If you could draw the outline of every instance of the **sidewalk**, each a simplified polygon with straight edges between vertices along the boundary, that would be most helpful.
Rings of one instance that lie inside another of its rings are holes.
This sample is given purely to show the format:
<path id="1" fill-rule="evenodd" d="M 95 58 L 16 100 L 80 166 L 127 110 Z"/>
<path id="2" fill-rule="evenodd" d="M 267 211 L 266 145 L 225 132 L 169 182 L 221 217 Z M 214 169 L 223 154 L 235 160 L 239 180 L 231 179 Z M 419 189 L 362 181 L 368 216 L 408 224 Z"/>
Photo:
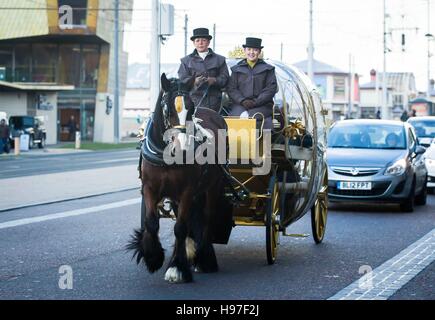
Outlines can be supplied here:
<path id="1" fill-rule="evenodd" d="M 24 156 L 22 157 L 33 156 L 41 156 L 65 154 L 71 154 L 87 152 L 108 151 L 112 151 L 123 150 L 123 148 L 110 148 L 98 150 L 68 148 L 64 145 L 72 143 L 61 143 L 53 145 L 49 145 L 42 149 L 34 148 L 28 151 L 20 151 L 20 153 L 17 157 L 14 153 L 14 149 L 11 149 L 9 154 L 4 153 L 0 154 L 0 158 L 5 157 L 10 158 L 19 157 Z M 121 144 L 135 144 L 138 142 L 137 138 L 126 138 L 122 140 Z"/>
<path id="2" fill-rule="evenodd" d="M 121 166 L 105 168 L 83 170 L 24 177 L 10 178 L 2 180 L 2 188 L 0 188 L 0 211 L 19 207 L 59 201 L 123 190 L 135 188 L 139 190 L 140 184 L 138 177 L 137 165 L 130 165 L 126 166 Z"/>

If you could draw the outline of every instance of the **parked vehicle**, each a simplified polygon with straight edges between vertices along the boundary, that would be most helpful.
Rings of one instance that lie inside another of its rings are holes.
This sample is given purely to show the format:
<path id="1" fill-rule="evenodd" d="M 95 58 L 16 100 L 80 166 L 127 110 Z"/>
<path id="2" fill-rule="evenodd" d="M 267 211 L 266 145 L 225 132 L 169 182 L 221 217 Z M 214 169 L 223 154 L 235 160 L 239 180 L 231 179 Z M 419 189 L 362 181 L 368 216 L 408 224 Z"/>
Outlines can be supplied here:
<path id="1" fill-rule="evenodd" d="M 435 189 L 435 139 L 433 139 L 431 144 L 427 149 L 425 155 L 424 155 L 426 167 L 428 172 L 428 177 L 427 186 L 432 193 L 434 193 Z"/>
<path id="2" fill-rule="evenodd" d="M 424 116 L 422 117 L 412 117 L 408 119 L 408 122 L 414 127 L 420 144 L 428 148 L 432 141 L 435 137 L 435 116 Z"/>
<path id="3" fill-rule="evenodd" d="M 362 120 L 345 120 L 336 122 L 331 128 L 328 140 L 328 191 L 330 201 L 351 201 L 392 202 L 399 203 L 402 211 L 413 212 L 414 204 L 421 205 L 426 204 L 427 187 L 426 183 L 428 174 L 424 161 L 425 148 L 419 145 L 414 129 L 410 124 L 405 122 L 371 119 Z"/>
<path id="4" fill-rule="evenodd" d="M 29 134 L 29 149 L 33 148 L 36 144 L 40 148 L 44 148 L 46 140 L 46 131 L 43 125 L 42 119 L 40 117 L 26 116 L 11 116 L 9 119 L 10 132 L 11 136 L 11 145 L 14 145 L 14 138 L 19 136 L 23 134 Z"/>

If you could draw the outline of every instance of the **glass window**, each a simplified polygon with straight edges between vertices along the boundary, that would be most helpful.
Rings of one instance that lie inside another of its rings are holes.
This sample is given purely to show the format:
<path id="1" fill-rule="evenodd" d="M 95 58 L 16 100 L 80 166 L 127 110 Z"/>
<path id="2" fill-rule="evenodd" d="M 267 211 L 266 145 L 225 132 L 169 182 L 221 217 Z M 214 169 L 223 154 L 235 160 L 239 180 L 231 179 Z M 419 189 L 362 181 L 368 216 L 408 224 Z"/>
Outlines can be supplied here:
<path id="1" fill-rule="evenodd" d="M 345 78 L 343 77 L 334 77 L 334 97 L 339 98 L 337 97 L 344 98 L 345 96 Z"/>
<path id="2" fill-rule="evenodd" d="M 412 118 L 409 121 L 414 127 L 418 137 L 420 138 L 424 138 L 428 137 L 431 138 L 435 138 L 435 120 L 421 120 L 417 118 Z"/>
<path id="3" fill-rule="evenodd" d="M 31 75 L 30 71 L 31 65 L 31 49 L 30 45 L 26 44 L 19 44 L 15 46 L 15 66 L 14 81 L 19 82 L 31 82 Z"/>
<path id="4" fill-rule="evenodd" d="M 21 129 L 26 128 L 33 127 L 34 123 L 34 118 L 32 117 L 11 117 L 9 120 L 11 126 L 12 126 L 16 129 Z"/>
<path id="5" fill-rule="evenodd" d="M 59 83 L 62 84 L 75 85 L 73 86 L 80 87 L 80 45 L 61 45 L 59 48 Z"/>
<path id="6" fill-rule="evenodd" d="M 53 83 L 56 82 L 56 76 L 57 54 L 57 46 L 53 44 L 34 44 L 32 51 L 33 63 L 32 82 L 49 82 Z"/>
<path id="7" fill-rule="evenodd" d="M 99 57 L 99 45 L 83 45 L 82 50 L 82 66 L 81 70 L 82 74 L 81 76 L 81 80 L 82 87 L 87 88 L 96 88 L 97 86 L 98 73 Z"/>
<path id="8" fill-rule="evenodd" d="M 87 7 L 87 0 L 58 0 L 58 4 L 59 8 L 63 6 L 70 6 L 73 10 L 73 25 L 86 25 Z"/>
<path id="9" fill-rule="evenodd" d="M 402 106 L 403 104 L 403 96 L 401 95 L 393 95 L 393 105 L 396 106 Z"/>
<path id="10" fill-rule="evenodd" d="M 328 140 L 328 147 L 335 148 L 385 149 L 406 149 L 405 133 L 404 128 L 398 125 L 381 125 L 359 124 L 352 122 L 347 124 L 335 126 L 331 128 L 330 134 Z"/>
<path id="11" fill-rule="evenodd" d="M 1 45 L 0 48 L 0 81 L 12 81 L 13 56 L 13 50 L 12 46 L 5 45 Z"/>
<path id="12" fill-rule="evenodd" d="M 95 104 L 95 100 L 89 99 L 91 100 L 84 100 L 83 103 L 82 116 L 81 120 L 82 128 L 81 126 L 82 139 L 85 140 L 91 141 L 93 140 L 94 132 L 94 122 Z"/>

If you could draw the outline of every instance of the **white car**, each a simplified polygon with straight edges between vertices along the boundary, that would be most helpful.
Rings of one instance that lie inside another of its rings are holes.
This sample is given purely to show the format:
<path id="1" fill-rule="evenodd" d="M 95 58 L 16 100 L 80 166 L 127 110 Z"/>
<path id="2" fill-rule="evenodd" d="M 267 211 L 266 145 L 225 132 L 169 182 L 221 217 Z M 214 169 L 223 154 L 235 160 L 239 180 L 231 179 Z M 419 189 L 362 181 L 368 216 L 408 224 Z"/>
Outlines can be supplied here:
<path id="1" fill-rule="evenodd" d="M 409 123 L 414 127 L 417 134 L 418 139 L 419 143 L 425 147 L 429 147 L 433 138 L 435 138 L 435 116 L 419 116 L 417 117 L 412 117 L 407 120 L 408 124 Z"/>
<path id="2" fill-rule="evenodd" d="M 427 187 L 432 189 L 432 191 L 435 187 L 435 139 L 433 139 L 430 145 L 427 149 L 424 155 L 425 159 L 425 163 L 428 173 Z"/>

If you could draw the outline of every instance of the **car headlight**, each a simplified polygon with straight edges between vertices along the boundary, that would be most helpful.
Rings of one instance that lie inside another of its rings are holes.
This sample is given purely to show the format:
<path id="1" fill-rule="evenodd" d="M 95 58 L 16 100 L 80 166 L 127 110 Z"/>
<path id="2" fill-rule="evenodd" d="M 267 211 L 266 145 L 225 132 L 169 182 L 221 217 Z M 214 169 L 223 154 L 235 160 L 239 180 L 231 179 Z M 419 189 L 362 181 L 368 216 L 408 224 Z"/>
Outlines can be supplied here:
<path id="1" fill-rule="evenodd" d="M 403 174 L 406 170 L 406 163 L 405 159 L 401 159 L 397 161 L 392 165 L 386 169 L 385 174 L 385 175 L 389 175 L 398 176 Z"/>

